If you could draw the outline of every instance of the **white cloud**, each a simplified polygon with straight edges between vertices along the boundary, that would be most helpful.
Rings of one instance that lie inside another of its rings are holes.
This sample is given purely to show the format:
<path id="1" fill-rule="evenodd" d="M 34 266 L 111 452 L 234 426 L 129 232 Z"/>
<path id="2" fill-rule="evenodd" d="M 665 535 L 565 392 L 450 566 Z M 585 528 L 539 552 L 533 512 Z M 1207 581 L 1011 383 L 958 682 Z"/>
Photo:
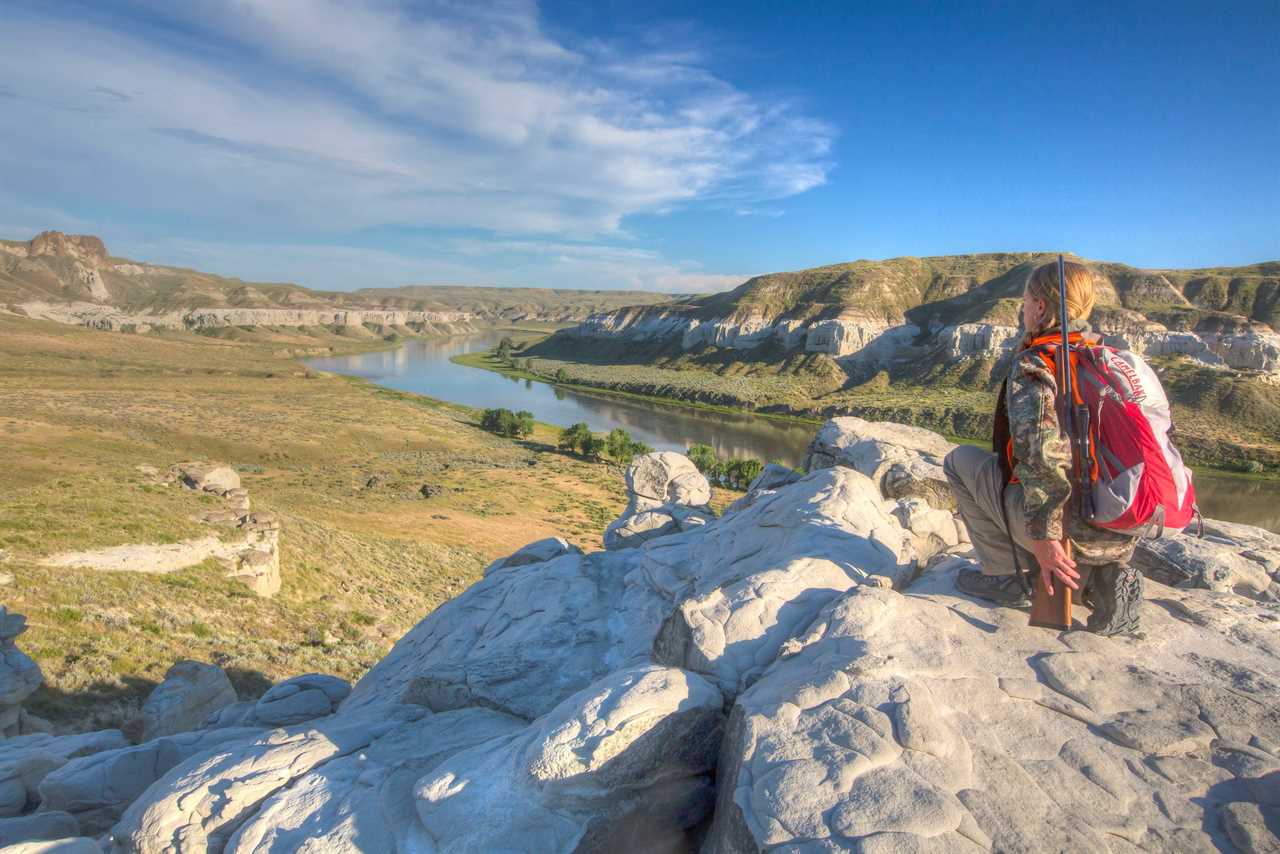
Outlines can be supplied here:
<path id="1" fill-rule="evenodd" d="M 9 10 L 0 33 L 0 79 L 5 80 L 0 118 L 0 176 L 20 193 L 87 197 L 100 204 L 191 222 L 194 230 L 270 228 L 329 234 L 382 225 L 486 229 L 502 233 L 592 236 L 617 232 L 624 217 L 702 201 L 736 207 L 803 192 L 825 181 L 832 129 L 781 104 L 742 92 L 699 66 L 696 53 L 629 53 L 612 46 L 562 44 L 543 30 L 535 5 L 522 2 L 429 4 L 424 14 L 395 3 L 328 0 L 198 0 L 177 4 L 157 1 L 143 7 L 170 27 L 132 30 L 100 14 L 55 19 L 50 7 L 35 3 Z"/>

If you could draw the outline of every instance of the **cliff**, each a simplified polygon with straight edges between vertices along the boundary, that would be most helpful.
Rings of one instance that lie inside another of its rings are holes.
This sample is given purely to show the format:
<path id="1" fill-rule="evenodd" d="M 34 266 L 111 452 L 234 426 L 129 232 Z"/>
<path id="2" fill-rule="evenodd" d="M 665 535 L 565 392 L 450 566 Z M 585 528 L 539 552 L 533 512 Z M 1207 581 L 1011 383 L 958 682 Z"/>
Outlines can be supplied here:
<path id="1" fill-rule="evenodd" d="M 414 332 L 465 331 L 477 324 L 528 321 L 569 323 L 624 305 L 668 300 L 666 295 L 637 291 L 597 291 L 451 286 L 416 286 L 336 292 L 317 291 L 292 284 L 253 283 L 197 271 L 112 257 L 100 238 L 50 231 L 27 241 L 0 241 L 0 308 L 17 314 L 103 329 L 176 328 L 203 329 L 230 326 L 368 326 Z"/>
<path id="2" fill-rule="evenodd" d="M 549 354 L 635 352 L 703 352 L 715 348 L 743 351 L 743 359 L 758 358 L 749 352 L 773 343 L 775 353 L 822 353 L 837 358 L 854 377 L 884 370 L 910 373 L 913 368 L 969 358 L 1000 358 L 1016 343 L 1017 299 L 1032 268 L 1053 256 L 1027 253 L 998 254 L 866 261 L 756 277 L 730 292 L 665 305 L 628 307 L 592 316 L 531 352 Z M 1207 365 L 1280 374 L 1280 339 L 1272 325 L 1280 321 L 1280 261 L 1238 268 L 1203 270 L 1144 270 L 1109 262 L 1088 262 L 1097 274 L 1100 294 L 1094 324 L 1117 344 L 1151 355 L 1184 354 Z"/>

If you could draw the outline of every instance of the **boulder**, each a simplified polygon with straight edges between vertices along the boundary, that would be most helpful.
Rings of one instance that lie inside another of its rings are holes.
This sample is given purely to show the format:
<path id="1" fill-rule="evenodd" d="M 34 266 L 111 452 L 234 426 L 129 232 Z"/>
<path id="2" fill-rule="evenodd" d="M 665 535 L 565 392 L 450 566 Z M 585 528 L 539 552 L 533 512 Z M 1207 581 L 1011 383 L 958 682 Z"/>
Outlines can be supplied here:
<path id="1" fill-rule="evenodd" d="M 392 705 L 369 713 L 334 717 L 273 732 L 254 741 L 196 754 L 169 770 L 128 807 L 111 831 L 113 852 L 220 851 L 242 823 L 253 815 L 264 800 L 332 759 L 351 754 L 405 723 L 423 717 L 424 709 Z"/>
<path id="2" fill-rule="evenodd" d="M 1102 638 L 1077 631 L 1057 635 L 1027 626 L 1025 614 L 956 595 L 953 569 L 938 569 L 922 576 L 905 595 L 863 584 L 833 602 L 733 706 L 719 760 L 717 808 L 703 851 L 966 850 L 1022 851 L 1202 850 L 1225 847 L 1221 823 L 1238 814 L 1253 829 L 1252 810 L 1227 804 L 1260 800 L 1251 783 L 1280 767 L 1280 756 L 1254 746 L 1280 733 L 1280 651 L 1274 618 L 1265 606 L 1154 585 L 1142 614 L 1147 640 Z"/>
<path id="3" fill-rule="evenodd" d="M 71 815 L 65 812 L 51 811 L 4 819 L 0 819 L 0 848 L 27 842 L 56 840 L 79 836 L 81 832 L 79 822 Z"/>
<path id="4" fill-rule="evenodd" d="M 0 741 L 0 817 L 16 816 L 39 803 L 38 787 L 47 775 L 76 758 L 126 746 L 128 742 L 119 730 L 106 730 L 81 734 L 60 736 L 41 734 L 19 736 Z"/>
<path id="5" fill-rule="evenodd" d="M 711 498 L 710 484 L 687 456 L 674 452 L 665 451 L 645 454 L 635 458 L 625 473 L 628 492 L 653 500 L 659 504 L 674 503 L 698 506 L 708 504 Z"/>
<path id="6" fill-rule="evenodd" d="M 232 468 L 226 465 L 204 462 L 188 462 L 177 465 L 177 475 L 181 483 L 191 489 L 223 495 L 230 491 L 241 489 L 241 482 L 238 473 Z"/>
<path id="7" fill-rule="evenodd" d="M 264 598 L 270 598 L 279 592 L 282 584 L 278 549 L 273 542 L 268 548 L 248 548 L 235 555 L 227 572 L 227 577 L 235 579 L 245 584 L 255 594 Z"/>
<path id="8" fill-rule="evenodd" d="M 19 705 L 43 683 L 43 675 L 37 663 L 15 646 L 14 639 L 26 630 L 26 618 L 22 615 L 9 612 L 0 605 L 0 737 L 22 734 L 21 722 L 24 714 Z"/>
<path id="9" fill-rule="evenodd" d="M 351 685 L 344 680 L 330 675 L 313 673 L 287 679 L 273 686 L 255 704 L 247 719 L 248 725 L 274 727 L 287 726 L 331 714 L 351 692 Z"/>
<path id="10" fill-rule="evenodd" d="M 102 854 L 102 848 L 95 840 L 84 837 L 71 837 L 53 840 L 42 840 L 19 843 L 5 848 L 3 854 Z"/>
<path id="11" fill-rule="evenodd" d="M 481 704 L 531 721 L 625 661 L 644 660 L 662 616 L 659 597 L 644 585 L 626 583 L 640 559 L 636 549 L 618 552 L 568 553 L 540 565 L 533 573 L 522 567 L 505 567 L 491 572 L 459 596 L 439 606 L 404 637 L 356 685 L 341 707 L 342 712 L 389 702 L 408 702 L 439 712 Z"/>
<path id="12" fill-rule="evenodd" d="M 1191 587 L 1234 593 L 1254 599 L 1270 599 L 1274 583 L 1264 564 L 1244 556 L 1240 545 L 1224 538 L 1209 536 L 1202 538 L 1184 533 L 1165 536 L 1155 540 L 1140 539 L 1131 562 L 1146 576 L 1164 584 L 1181 587 Z"/>
<path id="13" fill-rule="evenodd" d="M 464 751 L 418 782 L 415 788 L 417 818 L 437 853 L 506 850 L 607 852 L 622 850 L 674 850 L 685 834 L 709 812 L 713 799 L 710 777 L 721 732 L 721 696 L 705 679 L 680 670 L 649 665 L 615 672 L 562 702 L 541 720 L 515 734 Z"/>
<path id="14" fill-rule="evenodd" d="M 367 748 L 332 760 L 306 774 L 265 800 L 255 814 L 231 837 L 224 850 L 228 854 L 289 854 L 302 850 L 336 852 L 415 851 L 420 832 L 415 813 L 414 787 L 418 780 L 461 751 L 515 733 L 526 727 L 522 720 L 486 709 L 472 708 L 424 716 L 397 727 L 372 741 Z"/>
<path id="15" fill-rule="evenodd" d="M 960 545 L 961 537 L 955 518 L 951 512 L 935 508 L 919 498 L 904 498 L 893 503 L 892 513 L 910 534 L 917 565 L 923 567 L 935 555 Z"/>
<path id="16" fill-rule="evenodd" d="M 760 490 L 775 490 L 794 482 L 800 478 L 803 473 L 789 467 L 775 463 L 768 463 L 748 486 L 748 493 Z"/>
<path id="17" fill-rule="evenodd" d="M 628 469 L 626 479 L 629 496 L 628 506 L 620 516 L 605 529 L 603 540 L 606 549 L 636 548 L 651 540 L 704 525 L 715 518 L 709 504 L 711 493 L 709 482 L 684 455 L 672 452 L 656 452 L 637 457 Z"/>
<path id="18" fill-rule="evenodd" d="M 487 575 L 498 569 L 544 563 L 568 553 L 582 554 L 582 550 L 560 537 L 549 537 L 526 545 L 507 557 L 496 560 L 484 569 L 483 574 Z"/>
<path id="19" fill-rule="evenodd" d="M 870 479 L 848 468 L 820 469 L 701 530 L 647 544 L 642 567 L 649 583 L 674 602 L 653 645 L 653 660 L 706 675 L 730 698 L 760 676 L 786 640 L 803 630 L 824 605 L 856 584 L 901 585 L 913 575 L 914 555 L 907 533 L 885 507 Z"/>
<path id="20" fill-rule="evenodd" d="M 82 831 L 96 835 L 107 831 L 121 816 L 126 808 L 152 784 L 176 765 L 195 755 L 237 743 L 246 744 L 263 735 L 260 728 L 229 728 L 182 733 L 72 759 L 45 776 L 38 788 L 42 811 L 51 810 L 73 815 Z"/>
<path id="21" fill-rule="evenodd" d="M 185 660 L 175 664 L 167 671 L 164 681 L 149 695 L 142 708 L 142 739 L 147 740 L 196 729 L 213 713 L 237 700 L 236 692 L 225 673 L 220 667 L 195 661 Z"/>
<path id="22" fill-rule="evenodd" d="M 938 434 L 923 428 L 887 422 L 869 422 L 855 416 L 832 418 L 824 423 L 807 450 L 804 467 L 808 471 L 835 466 L 847 466 L 871 478 L 887 498 L 919 498 L 939 509 L 955 509 L 954 499 L 941 467 L 946 454 L 956 446 Z"/>
<path id="23" fill-rule="evenodd" d="M 680 525 L 672 514 L 661 509 L 635 511 L 630 506 L 626 512 L 606 528 L 603 541 L 606 549 L 635 548 L 650 540 L 680 531 Z"/>

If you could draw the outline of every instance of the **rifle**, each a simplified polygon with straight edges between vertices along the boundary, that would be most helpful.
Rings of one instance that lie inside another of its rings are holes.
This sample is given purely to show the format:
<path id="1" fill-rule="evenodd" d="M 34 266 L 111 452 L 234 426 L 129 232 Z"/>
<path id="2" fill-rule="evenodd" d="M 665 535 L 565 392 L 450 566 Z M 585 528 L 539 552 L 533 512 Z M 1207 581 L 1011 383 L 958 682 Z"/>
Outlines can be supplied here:
<path id="1" fill-rule="evenodd" d="M 1080 518 L 1087 521 L 1093 517 L 1092 494 L 1092 474 L 1089 429 L 1090 416 L 1086 405 L 1077 405 L 1073 387 L 1070 361 L 1071 351 L 1068 329 L 1068 313 L 1065 280 L 1065 261 L 1060 253 L 1058 261 L 1059 307 L 1058 317 L 1062 335 L 1062 343 L 1057 365 L 1060 375 L 1060 389 L 1065 393 L 1068 434 L 1073 450 L 1073 479 L 1078 492 Z M 1029 625 L 1060 630 L 1070 629 L 1071 621 L 1071 589 L 1059 581 L 1052 596 L 1048 594 L 1043 583 L 1035 586 Z M 1065 537 L 1066 529 L 1064 507 L 1064 551 L 1071 557 L 1071 541 Z"/>

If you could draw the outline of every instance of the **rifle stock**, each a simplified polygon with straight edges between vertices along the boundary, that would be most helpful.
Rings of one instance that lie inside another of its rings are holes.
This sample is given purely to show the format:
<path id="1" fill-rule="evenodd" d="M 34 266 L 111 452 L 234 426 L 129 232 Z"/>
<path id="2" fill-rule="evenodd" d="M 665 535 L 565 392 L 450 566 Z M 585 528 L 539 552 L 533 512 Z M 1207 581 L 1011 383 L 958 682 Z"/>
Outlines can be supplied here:
<path id="1" fill-rule="evenodd" d="M 1070 629 L 1072 622 L 1072 608 L 1071 589 L 1059 580 L 1054 585 L 1054 594 L 1050 595 L 1038 578 L 1034 590 L 1029 623 L 1032 627 L 1041 627 L 1064 631 Z M 1070 540 L 1065 540 L 1063 545 L 1069 557 L 1071 553 Z"/>

